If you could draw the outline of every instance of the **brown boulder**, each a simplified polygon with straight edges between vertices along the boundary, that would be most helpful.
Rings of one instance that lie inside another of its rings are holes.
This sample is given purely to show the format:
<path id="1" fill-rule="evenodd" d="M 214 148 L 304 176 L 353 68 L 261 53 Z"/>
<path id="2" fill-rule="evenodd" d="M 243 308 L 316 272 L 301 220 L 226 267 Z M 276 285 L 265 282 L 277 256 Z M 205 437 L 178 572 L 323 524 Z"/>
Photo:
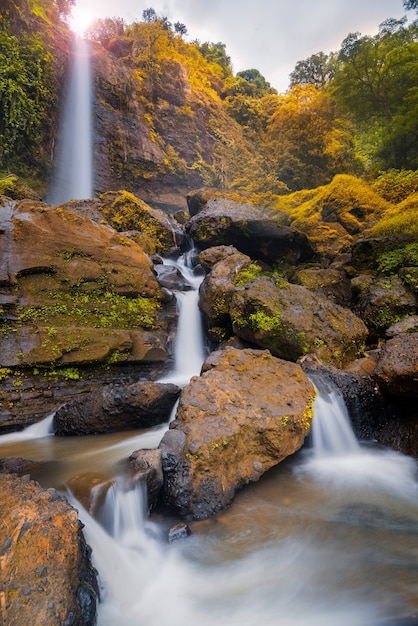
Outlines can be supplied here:
<path id="1" fill-rule="evenodd" d="M 237 250 L 232 246 L 219 246 L 214 248 L 210 248 L 202 252 L 199 257 L 202 266 L 210 270 L 200 286 L 199 293 L 199 306 L 206 319 L 211 337 L 219 341 L 230 335 L 232 330 L 229 311 L 233 294 L 236 288 L 234 279 L 240 271 L 251 263 L 251 259 Z"/>
<path id="2" fill-rule="evenodd" d="M 240 251 L 254 259 L 258 259 L 270 264 L 283 262 L 288 263 L 294 263 L 306 260 L 312 257 L 314 252 L 308 238 L 302 233 L 287 226 L 285 217 L 276 214 L 271 216 L 266 209 L 247 204 L 238 204 L 234 201 L 218 198 L 208 202 L 205 208 L 189 220 L 186 225 L 186 230 L 200 248 L 205 248 L 222 245 L 232 245 Z"/>
<path id="3" fill-rule="evenodd" d="M 412 333 L 402 333 L 387 341 L 381 349 L 377 365 L 374 373 L 374 377 L 378 385 L 385 391 L 394 396 L 403 396 L 409 398 L 418 398 L 418 332 Z"/>
<path id="4" fill-rule="evenodd" d="M 230 312 L 235 334 L 245 340 L 270 350 L 275 356 L 294 361 L 306 354 L 314 352 L 323 360 L 338 367 L 342 367 L 359 356 L 363 352 L 367 329 L 362 320 L 349 310 L 334 303 L 327 298 L 320 296 L 301 286 L 292 284 L 274 277 L 263 277 L 249 283 L 234 292 Z"/>
<path id="5" fill-rule="evenodd" d="M 162 502 L 186 518 L 202 519 L 219 512 L 230 504 L 236 492 L 245 485 L 258 480 L 263 473 L 300 448 L 310 428 L 312 415 L 312 403 L 315 393 L 313 386 L 298 365 L 276 359 L 267 351 L 227 348 L 211 354 L 204 365 L 202 376 L 194 378 L 182 391 L 175 421 L 171 423 L 160 444 L 164 475 Z"/>
<path id="6" fill-rule="evenodd" d="M 82 505 L 91 516 L 95 516 L 104 503 L 108 490 L 113 484 L 113 479 L 109 476 L 94 472 L 85 472 L 74 476 L 68 481 L 67 486 L 78 502 L 80 502 Z"/>
<path id="7" fill-rule="evenodd" d="M 2 304 L 0 314 L 4 322 L 4 331 L 0 337 L 1 365 L 86 363 L 105 360 L 147 360 L 150 352 L 146 345 L 151 342 L 152 360 L 158 350 L 158 360 L 166 359 L 163 335 L 155 338 L 144 337 L 145 329 L 154 327 L 162 295 L 149 258 L 138 245 L 107 226 L 96 223 L 73 210 L 68 210 L 29 200 L 19 202 L 4 199 L 0 212 L 0 283 L 2 287 Z M 92 202 L 91 211 L 97 212 L 97 203 Z M 81 210 L 87 211 L 87 202 Z"/>
<path id="8" fill-rule="evenodd" d="M 173 384 L 143 381 L 129 385 L 123 385 L 111 384 L 93 392 L 88 396 L 77 398 L 58 409 L 53 421 L 56 436 L 84 435 L 114 432 L 138 428 L 146 428 L 168 421 L 172 409 L 180 393 L 180 388 Z"/>
<path id="9" fill-rule="evenodd" d="M 0 558 L 2 581 L 0 612 L 3 624 L 77 624 L 81 626 L 91 626 L 96 623 L 96 609 L 98 594 L 96 576 L 90 561 L 90 553 L 82 534 L 77 512 L 53 490 L 42 490 L 36 483 L 18 478 L 14 475 L 0 475 L 0 514 L 2 522 L 0 536 Z"/>

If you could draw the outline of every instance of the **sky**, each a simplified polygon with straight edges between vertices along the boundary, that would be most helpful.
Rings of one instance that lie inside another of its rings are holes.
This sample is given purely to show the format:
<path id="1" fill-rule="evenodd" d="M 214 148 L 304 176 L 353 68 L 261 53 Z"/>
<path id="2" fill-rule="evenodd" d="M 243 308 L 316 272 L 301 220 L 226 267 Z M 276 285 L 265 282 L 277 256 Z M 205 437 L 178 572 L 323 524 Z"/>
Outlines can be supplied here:
<path id="1" fill-rule="evenodd" d="M 377 34 L 379 25 L 388 18 L 401 18 L 405 13 L 401 0 L 157 0 L 78 0 L 73 12 L 72 25 L 75 31 L 84 28 L 93 18 L 122 17 L 127 24 L 142 20 L 142 10 L 152 7 L 158 15 L 167 17 L 172 23 L 181 22 L 188 28 L 187 40 L 195 40 L 225 43 L 226 53 L 230 56 L 234 73 L 255 67 L 278 92 L 285 92 L 289 83 L 289 74 L 298 62 L 320 51 L 326 53 L 339 50 L 342 42 L 350 32 L 359 32 L 363 35 Z"/>

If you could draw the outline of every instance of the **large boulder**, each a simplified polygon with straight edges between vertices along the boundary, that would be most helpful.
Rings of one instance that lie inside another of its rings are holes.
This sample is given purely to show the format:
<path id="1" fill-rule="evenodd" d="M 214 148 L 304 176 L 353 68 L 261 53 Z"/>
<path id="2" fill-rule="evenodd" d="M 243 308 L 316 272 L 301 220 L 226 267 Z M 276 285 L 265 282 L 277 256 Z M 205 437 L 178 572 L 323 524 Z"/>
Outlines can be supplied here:
<path id="1" fill-rule="evenodd" d="M 351 280 L 355 304 L 355 310 L 364 321 L 368 327 L 371 337 L 376 339 L 385 336 L 385 331 L 391 326 L 406 316 L 414 315 L 417 311 L 417 296 L 409 290 L 398 276 L 394 275 L 386 277 L 377 277 L 370 274 L 361 274 Z"/>
<path id="2" fill-rule="evenodd" d="M 418 398 L 418 332 L 404 333 L 397 335 L 385 342 L 381 350 L 374 374 L 375 381 L 382 389 L 391 395 L 397 397 Z"/>
<path id="3" fill-rule="evenodd" d="M 176 417 L 160 443 L 164 476 L 162 502 L 185 518 L 202 519 L 219 512 L 230 504 L 236 492 L 246 484 L 256 481 L 269 469 L 300 448 L 310 428 L 315 389 L 299 365 L 277 359 L 267 351 L 249 349 L 239 350 L 231 347 L 212 353 L 205 363 L 201 377 L 194 377 L 182 391 Z"/>
<path id="4" fill-rule="evenodd" d="M 122 385 L 112 384 L 95 391 L 85 397 L 79 397 L 61 407 L 55 414 L 53 422 L 55 434 L 59 436 L 82 435 L 115 432 L 138 428 L 146 428 L 168 421 L 171 412 L 180 392 L 180 388 L 170 383 L 159 383 L 148 381 L 143 381 L 129 385 Z"/>
<path id="5" fill-rule="evenodd" d="M 150 260 L 139 245 L 106 226 L 62 207 L 53 207 L 32 200 L 16 201 L 4 198 L 0 206 L 0 315 L 4 323 L 0 340 L 1 366 L 78 363 L 89 363 L 99 361 L 141 361 L 165 359 L 164 332 L 150 335 L 148 331 L 155 326 L 162 295 Z M 97 212 L 97 204 L 92 201 L 91 212 Z M 84 212 L 88 208 L 84 202 Z"/>
<path id="6" fill-rule="evenodd" d="M 178 222 L 170 215 L 159 209 L 153 208 L 133 194 L 126 191 L 110 191 L 100 195 L 100 207 L 103 214 L 115 230 L 122 232 L 127 231 L 132 239 L 137 240 L 148 254 L 161 253 L 167 253 L 171 248 L 180 246 L 184 237 L 184 231 Z"/>
<path id="7" fill-rule="evenodd" d="M 2 474 L 0 478 L 0 513 L 1 519 L 0 544 L 2 585 L 0 611 L 4 624 L 76 624 L 80 626 L 93 626 L 96 622 L 96 609 L 98 598 L 98 589 L 96 576 L 90 561 L 90 552 L 83 537 L 77 511 L 64 500 L 53 490 L 43 490 L 34 482 L 21 479 L 14 475 Z"/>
<path id="8" fill-rule="evenodd" d="M 278 214 L 270 215 L 267 210 L 250 204 L 239 204 L 231 200 L 219 198 L 208 201 L 204 209 L 191 218 L 186 225 L 186 230 L 201 249 L 222 245 L 233 245 L 241 252 L 248 255 L 254 259 L 258 259 L 270 264 L 281 263 L 294 263 L 304 261 L 312 257 L 314 252 L 308 238 L 300 232 L 287 226 L 286 219 Z"/>
<path id="9" fill-rule="evenodd" d="M 241 253 L 232 246 L 219 246 L 202 251 L 199 257 L 202 266 L 209 271 L 201 284 L 199 291 L 199 306 L 205 317 L 211 337 L 219 341 L 230 335 L 232 330 L 229 311 L 233 294 L 236 288 L 234 280 L 240 271 L 252 263 L 250 257 Z"/>
<path id="10" fill-rule="evenodd" d="M 292 284 L 276 277 L 262 277 L 249 283 L 234 292 L 231 303 L 230 313 L 235 334 L 245 340 L 271 351 L 275 356 L 293 361 L 308 353 L 316 352 L 321 359 L 338 367 L 342 367 L 362 354 L 367 333 L 367 328 L 360 318 L 351 311 L 301 286 Z"/>

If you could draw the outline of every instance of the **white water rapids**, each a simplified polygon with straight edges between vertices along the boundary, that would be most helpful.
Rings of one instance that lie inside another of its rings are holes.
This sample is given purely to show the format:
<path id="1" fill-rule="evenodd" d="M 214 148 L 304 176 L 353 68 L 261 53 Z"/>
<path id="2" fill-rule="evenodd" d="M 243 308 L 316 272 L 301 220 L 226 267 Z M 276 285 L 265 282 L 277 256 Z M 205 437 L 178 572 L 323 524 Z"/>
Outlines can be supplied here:
<path id="1" fill-rule="evenodd" d="M 418 609 L 418 499 L 416 462 L 394 452 L 361 445 L 355 440 L 344 404 L 335 392 L 318 395 L 315 408 L 312 447 L 303 450 L 239 493 L 230 508 L 212 519 L 190 524 L 193 535 L 183 541 L 167 544 L 168 520 L 146 518 L 142 492 L 139 488 L 126 492 L 116 486 L 109 491 L 105 505 L 96 521 L 78 505 L 88 543 L 92 546 L 94 563 L 100 574 L 102 601 L 99 607 L 98 626 L 182 626 L 186 624 L 234 626 L 397 626 L 415 623 L 410 618 Z M 85 471 L 115 472 L 116 463 L 138 448 L 157 447 L 167 425 L 141 432 L 79 438 L 54 438 L 49 432 L 51 417 L 35 429 L 0 438 L 0 456 L 21 456 L 52 461 L 48 473 L 37 478 L 46 485 L 59 488 L 75 474 Z M 196 297 L 190 311 L 181 305 L 173 379 L 184 380 L 199 372 L 204 350 Z M 187 318 L 182 339 L 183 314 Z"/>

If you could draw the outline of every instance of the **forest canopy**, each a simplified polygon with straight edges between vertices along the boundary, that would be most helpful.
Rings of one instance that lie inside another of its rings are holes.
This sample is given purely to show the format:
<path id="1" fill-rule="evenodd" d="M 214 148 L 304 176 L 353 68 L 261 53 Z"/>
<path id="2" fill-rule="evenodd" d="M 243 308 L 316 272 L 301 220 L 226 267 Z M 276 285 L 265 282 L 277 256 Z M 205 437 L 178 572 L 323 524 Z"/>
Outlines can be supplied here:
<path id="1" fill-rule="evenodd" d="M 201 173 L 203 182 L 222 187 L 254 192 L 281 193 L 327 184 L 338 173 L 374 178 L 387 171 L 418 170 L 418 21 L 387 19 L 374 36 L 349 33 L 338 51 L 327 54 L 320 51 L 295 64 L 287 93 L 279 94 L 255 67 L 234 74 L 232 62 L 222 42 L 186 41 L 187 25 L 169 20 L 150 8 L 144 10 L 141 21 L 126 25 L 120 17 L 94 21 L 87 35 L 127 67 L 141 92 L 141 101 L 156 143 L 164 147 L 171 170 L 178 172 L 192 166 Z M 51 155 L 65 75 L 68 64 L 71 34 L 67 22 L 74 0 L 3 0 L 0 10 L 0 171 L 47 179 L 51 165 Z M 182 156 L 187 150 L 165 136 L 163 116 L 168 107 L 196 121 L 198 106 L 206 111 L 202 119 L 210 120 L 208 131 L 218 141 L 219 149 L 210 160 L 205 156 L 190 165 Z M 417 11 L 417 0 L 404 0 L 403 5 L 407 11 Z M 185 101 L 176 91 L 184 81 L 189 85 Z"/>

